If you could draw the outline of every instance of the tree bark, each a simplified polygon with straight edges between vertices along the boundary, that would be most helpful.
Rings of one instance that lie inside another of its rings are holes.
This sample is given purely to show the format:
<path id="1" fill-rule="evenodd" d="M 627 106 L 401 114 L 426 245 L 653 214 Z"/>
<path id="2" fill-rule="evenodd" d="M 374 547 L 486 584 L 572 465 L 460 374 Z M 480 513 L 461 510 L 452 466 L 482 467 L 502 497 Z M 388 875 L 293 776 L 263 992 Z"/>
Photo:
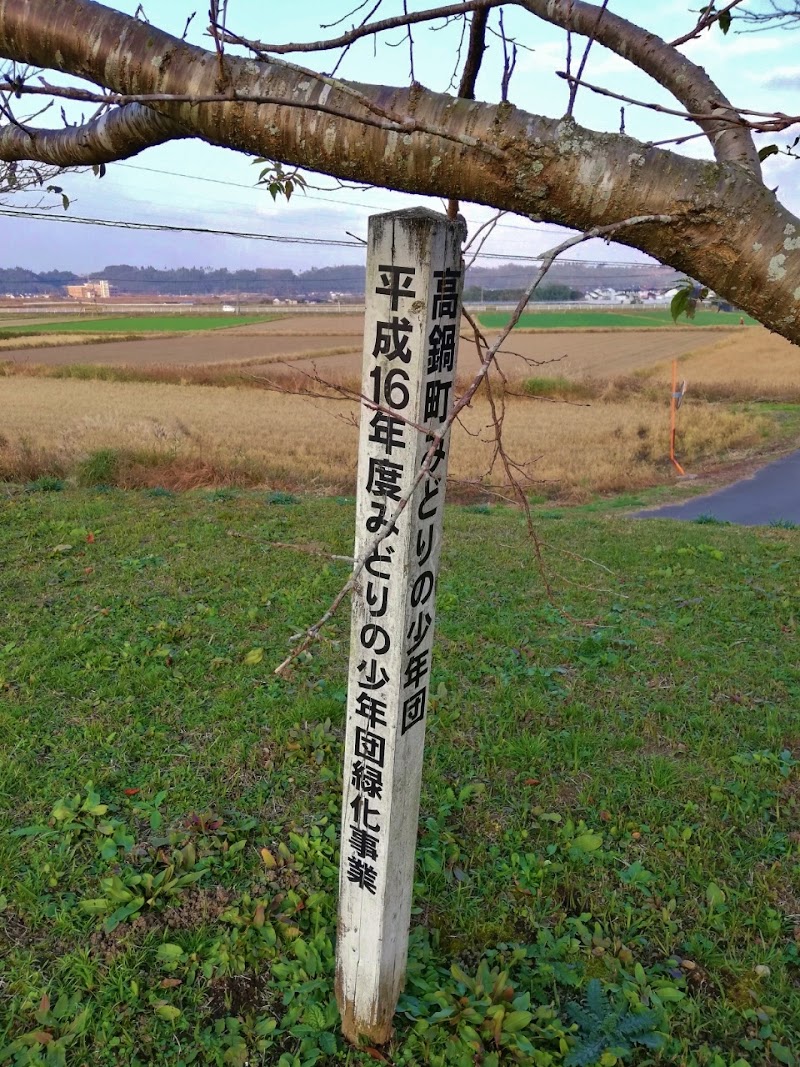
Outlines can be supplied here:
<path id="1" fill-rule="evenodd" d="M 186 132 L 215 144 L 273 158 L 333 176 L 423 195 L 453 197 L 581 229 L 613 224 L 635 215 L 671 215 L 673 224 L 635 227 L 614 237 L 692 275 L 792 341 L 800 342 L 800 222 L 739 164 L 703 162 L 645 146 L 625 136 L 593 133 L 569 121 L 550 120 L 511 107 L 459 100 L 415 86 L 405 89 L 349 84 L 334 87 L 312 73 L 283 63 L 225 57 L 223 85 L 217 56 L 124 15 L 84 0 L 0 0 L 0 54 L 34 65 L 56 67 L 122 94 L 263 95 L 287 101 L 286 106 L 229 101 L 202 104 L 162 103 L 150 105 Z M 367 105 L 418 123 L 430 132 L 392 131 L 362 124 L 375 113 Z M 94 130 L 73 130 L 76 162 L 86 163 L 85 145 L 91 142 Z M 474 147 L 476 137 L 503 157 Z M 316 104 L 335 109 L 339 117 L 313 110 Z M 292 108 L 292 101 L 312 105 L 311 109 Z M 61 143 L 58 162 L 68 158 Z"/>
<path id="2" fill-rule="evenodd" d="M 190 135 L 172 119 L 136 103 L 114 109 L 79 127 L 45 130 L 9 125 L 0 127 L 0 159 L 6 162 L 33 160 L 64 168 L 110 162 L 130 157 L 148 147 Z"/>

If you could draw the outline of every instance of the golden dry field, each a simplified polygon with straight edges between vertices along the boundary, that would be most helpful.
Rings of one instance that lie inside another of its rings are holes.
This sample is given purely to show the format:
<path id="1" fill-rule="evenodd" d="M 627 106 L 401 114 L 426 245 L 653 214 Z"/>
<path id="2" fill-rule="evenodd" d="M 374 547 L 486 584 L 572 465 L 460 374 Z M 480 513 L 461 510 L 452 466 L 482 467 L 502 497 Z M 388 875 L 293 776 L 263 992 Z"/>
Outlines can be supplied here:
<path id="1" fill-rule="evenodd" d="M 739 333 L 730 333 L 710 344 L 679 357 L 679 374 L 686 378 L 690 388 L 701 387 L 705 393 L 712 392 L 719 396 L 746 399 L 773 398 L 800 399 L 800 349 L 785 339 L 762 328 L 755 328 Z M 665 382 L 669 380 L 670 370 L 668 363 L 653 368 L 652 378 Z"/>
<path id="2" fill-rule="evenodd" d="M 128 340 L 108 339 L 76 349 L 70 344 L 32 351 L 20 348 L 0 354 L 0 479 L 28 481 L 45 474 L 126 485 L 192 486 L 234 484 L 353 493 L 358 405 L 342 400 L 292 395 L 265 388 L 265 377 L 288 388 L 309 388 L 313 372 L 328 382 L 358 382 L 363 315 L 300 315 L 216 331 Z M 772 397 L 776 388 L 800 397 L 799 350 L 757 326 L 727 331 L 691 329 L 628 329 L 619 330 L 519 331 L 508 338 L 500 365 L 509 379 L 503 441 L 510 456 L 527 471 L 532 491 L 573 500 L 674 481 L 674 472 L 668 461 L 668 384 L 671 359 L 677 358 L 691 388 L 680 417 L 679 454 L 686 469 L 697 471 L 754 454 L 774 442 L 775 420 L 703 400 L 701 386 L 715 400 Z M 491 470 L 494 434 L 487 400 L 478 398 L 454 431 L 451 475 L 463 496 L 495 491 L 505 480 L 500 469 Z M 576 403 L 539 401 L 519 395 L 532 377 L 536 394 L 565 379 L 577 386 Z M 464 340 L 460 352 L 460 380 L 468 379 L 479 364 L 474 345 Z"/>
<path id="3" fill-rule="evenodd" d="M 0 380 L 4 416 L 0 457 L 0 477 L 36 477 L 45 472 L 78 473 L 89 457 L 113 449 L 121 456 L 113 478 L 122 485 L 168 485 L 174 488 L 226 484 L 250 484 L 353 493 L 355 478 L 357 404 L 338 400 L 325 400 L 244 388 L 211 388 L 193 385 L 64 380 L 18 376 Z M 503 431 L 507 450 L 545 494 L 580 499 L 593 492 L 611 492 L 647 486 L 672 477 L 667 462 L 667 422 L 665 405 L 633 397 L 624 403 L 597 401 L 587 407 L 510 397 Z M 680 451 L 688 464 L 757 445 L 764 428 L 763 420 L 707 404 L 696 404 L 687 418 Z M 465 491 L 503 482 L 501 469 L 489 474 L 494 436 L 487 400 L 477 400 L 454 431 L 451 473 Z"/>

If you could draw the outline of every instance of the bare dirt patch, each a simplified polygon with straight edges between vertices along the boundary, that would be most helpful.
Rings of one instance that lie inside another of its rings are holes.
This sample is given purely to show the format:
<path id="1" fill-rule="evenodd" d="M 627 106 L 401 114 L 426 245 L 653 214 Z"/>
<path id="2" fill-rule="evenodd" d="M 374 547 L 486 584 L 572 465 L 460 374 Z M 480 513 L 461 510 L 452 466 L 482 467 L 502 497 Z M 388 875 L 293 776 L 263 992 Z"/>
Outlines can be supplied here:
<path id="1" fill-rule="evenodd" d="M 226 331 L 229 335 L 252 336 L 322 336 L 329 337 L 347 335 L 357 335 L 363 338 L 364 324 L 364 313 L 330 313 L 290 314 L 268 322 L 233 327 Z"/>
<path id="2" fill-rule="evenodd" d="M 720 342 L 720 333 L 706 334 L 688 330 L 660 331 L 627 329 L 613 332 L 522 332 L 512 334 L 504 343 L 499 365 L 511 380 L 537 376 L 564 376 L 572 378 L 587 376 L 603 378 L 632 373 Z M 312 373 L 315 363 L 320 374 L 329 379 L 352 378 L 360 373 L 360 337 L 358 351 L 348 355 L 329 356 L 322 362 L 317 358 L 291 360 L 291 369 Z M 475 344 L 464 338 L 459 349 L 459 375 L 466 378 L 476 373 L 479 367 L 479 359 Z M 486 335 L 490 344 L 498 337 L 497 333 Z M 256 373 L 263 369 L 253 365 L 250 370 Z"/>
<path id="3" fill-rule="evenodd" d="M 66 343 L 60 334 L 58 343 L 35 351 L 25 351 L 25 343 L 19 340 L 11 342 L 17 347 L 3 352 L 2 359 L 47 365 L 66 365 L 78 363 L 119 366 L 184 366 L 214 364 L 251 364 L 263 358 L 265 364 L 284 358 L 291 359 L 308 358 L 332 348 L 351 347 L 358 352 L 355 363 L 359 363 L 363 339 L 361 335 L 322 335 L 236 336 L 233 330 L 197 334 L 143 339 L 132 341 L 109 341 L 86 345 L 86 335 L 82 335 L 83 350 L 76 352 L 72 338 Z M 30 338 L 31 344 L 43 341 L 39 338 Z"/>

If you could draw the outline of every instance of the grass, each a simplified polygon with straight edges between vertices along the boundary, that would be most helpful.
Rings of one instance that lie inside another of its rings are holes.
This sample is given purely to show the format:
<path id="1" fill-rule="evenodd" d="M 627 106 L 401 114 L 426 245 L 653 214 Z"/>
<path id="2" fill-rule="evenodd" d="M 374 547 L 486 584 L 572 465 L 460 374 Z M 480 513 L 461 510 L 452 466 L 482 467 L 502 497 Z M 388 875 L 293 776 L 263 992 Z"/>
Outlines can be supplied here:
<path id="1" fill-rule="evenodd" d="M 162 485 L 180 490 L 206 485 L 267 485 L 277 489 L 352 492 L 357 440 L 356 405 L 337 398 L 317 399 L 250 388 L 206 388 L 202 386 L 15 376 L 0 379 L 0 393 L 5 411 L 0 449 L 0 478 L 27 482 L 44 474 L 82 477 L 83 464 L 96 453 L 117 452 L 115 484 L 127 487 Z M 602 400 L 586 405 L 540 403 L 522 396 L 509 396 L 504 427 L 506 447 L 527 472 L 529 489 L 580 501 L 596 493 L 625 492 L 674 480 L 668 461 L 668 413 L 664 402 L 626 395 L 624 403 Z M 682 410 L 679 452 L 689 469 L 744 449 L 763 448 L 770 440 L 773 418 L 693 401 Z M 498 485 L 502 472 L 492 471 L 493 433 L 487 399 L 477 398 L 455 429 L 451 474 L 461 495 L 484 495 Z"/>
<path id="2" fill-rule="evenodd" d="M 75 333 L 88 333 L 92 334 L 115 333 L 127 334 L 136 333 L 201 331 L 269 322 L 279 316 L 272 315 L 241 315 L 227 314 L 219 315 L 165 314 L 161 315 L 104 316 L 97 318 L 73 318 L 32 325 L 17 325 L 7 330 L 0 330 L 0 338 L 19 337 L 52 333 L 62 334 Z"/>
<path id="3" fill-rule="evenodd" d="M 568 329 L 605 327 L 611 329 L 694 325 L 699 326 L 736 327 L 743 316 L 747 325 L 756 325 L 755 320 L 736 312 L 729 313 L 698 310 L 693 320 L 682 319 L 675 325 L 668 308 L 650 309 L 638 308 L 611 310 L 592 309 L 586 310 L 580 309 L 559 311 L 531 310 L 521 316 L 517 329 L 546 329 L 559 328 Z M 508 311 L 480 312 L 478 318 L 483 325 L 490 329 L 499 329 L 506 325 L 511 315 Z"/>
<path id="4" fill-rule="evenodd" d="M 608 1043 L 642 1035 L 618 1060 L 709 1067 L 794 1063 L 800 1040 L 800 892 L 797 827 L 800 810 L 796 588 L 800 554 L 798 532 L 572 516 L 541 526 L 554 603 L 547 599 L 521 516 L 507 508 L 447 511 L 421 813 L 408 981 L 385 1062 L 399 1065 L 611 1064 Z M 349 622 L 339 615 L 310 659 L 284 681 L 271 674 L 293 633 L 316 619 L 346 576 L 346 564 L 268 546 L 271 541 L 295 542 L 346 555 L 352 546 L 353 504 L 308 498 L 288 504 L 256 493 L 149 494 L 71 491 L 11 493 L 0 504 L 3 643 L 0 647 L 0 1063 L 374 1065 L 376 1053 L 346 1051 L 339 1041 L 332 986 L 341 761 Z"/>

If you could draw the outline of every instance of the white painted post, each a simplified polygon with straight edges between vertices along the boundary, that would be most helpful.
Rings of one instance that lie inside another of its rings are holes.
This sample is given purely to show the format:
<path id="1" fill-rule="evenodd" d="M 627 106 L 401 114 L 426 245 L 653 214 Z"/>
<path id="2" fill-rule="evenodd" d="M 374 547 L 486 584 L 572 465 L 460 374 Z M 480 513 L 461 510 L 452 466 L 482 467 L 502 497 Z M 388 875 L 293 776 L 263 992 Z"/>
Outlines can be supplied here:
<path id="1" fill-rule="evenodd" d="M 426 715 L 434 625 L 435 599 L 449 441 L 447 437 L 438 448 L 426 476 L 386 537 L 373 550 L 353 590 L 350 664 L 345 751 L 336 988 L 344 1035 L 355 1043 L 362 1035 L 378 1045 L 390 1039 L 394 1012 L 405 980 Z M 408 493 L 431 447 L 430 435 L 441 427 L 452 408 L 460 319 L 463 223 L 421 208 L 370 217 L 366 281 L 366 311 L 362 393 L 380 408 L 361 406 L 355 557 L 359 558 L 377 538 Z"/>

